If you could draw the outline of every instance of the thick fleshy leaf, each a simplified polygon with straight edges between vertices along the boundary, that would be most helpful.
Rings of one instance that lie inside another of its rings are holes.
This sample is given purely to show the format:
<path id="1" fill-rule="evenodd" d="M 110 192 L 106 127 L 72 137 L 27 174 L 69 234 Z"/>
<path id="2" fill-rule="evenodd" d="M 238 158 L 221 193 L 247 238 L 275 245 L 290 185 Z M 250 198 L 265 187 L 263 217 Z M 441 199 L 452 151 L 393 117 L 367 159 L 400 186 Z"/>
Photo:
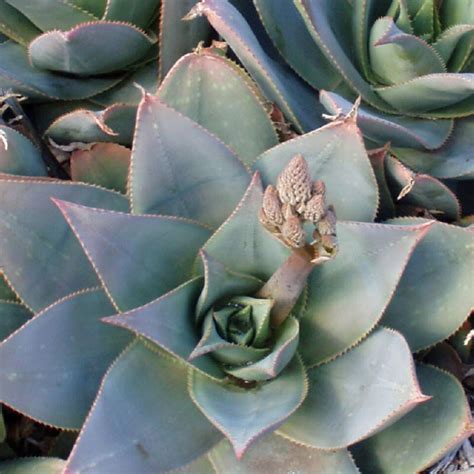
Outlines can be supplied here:
<path id="1" fill-rule="evenodd" d="M 280 429 L 283 434 L 300 443 L 322 449 L 336 449 L 345 447 L 367 437 L 390 424 L 427 399 L 420 391 L 416 378 L 413 360 L 408 346 L 402 336 L 394 331 L 379 328 L 355 348 L 331 362 L 309 370 L 309 393 L 302 405 L 287 421 Z"/>
<path id="2" fill-rule="evenodd" d="M 87 22 L 92 22 L 100 19 L 93 14 L 77 5 L 78 1 L 48 0 L 36 0 L 33 2 L 30 0 L 6 0 L 6 2 L 18 10 L 42 31 L 54 30 L 58 29 L 63 30 L 71 28 L 80 23 Z"/>
<path id="3" fill-rule="evenodd" d="M 217 330 L 217 325 L 212 313 L 209 312 L 202 325 L 202 336 L 198 344 L 190 355 L 190 359 L 193 360 L 207 354 L 212 353 L 212 356 L 223 364 L 228 365 L 241 365 L 259 360 L 269 353 L 270 349 L 264 348 L 259 348 L 237 344 L 223 339 Z"/>
<path id="4" fill-rule="evenodd" d="M 396 26 L 392 18 L 386 17 L 377 20 L 372 27 L 371 31 L 369 52 L 371 66 L 378 79 L 383 83 L 388 85 L 399 84 L 424 75 L 446 72 L 446 66 L 436 51 L 427 43 L 417 36 L 405 33 Z"/>
<path id="5" fill-rule="evenodd" d="M 94 102 L 105 107 L 109 106 L 113 106 L 117 104 L 125 104 L 138 106 L 142 98 L 142 93 L 137 84 L 150 93 L 155 93 L 158 86 L 158 65 L 156 59 L 129 74 L 117 85 L 102 93 L 93 97 Z M 127 131 L 131 132 L 131 127 L 126 125 Z"/>
<path id="6" fill-rule="evenodd" d="M 292 68 L 304 79 L 316 89 L 333 89 L 341 82 L 341 77 L 314 42 L 292 1 L 284 0 L 253 0 L 267 32 L 278 50 Z"/>
<path id="7" fill-rule="evenodd" d="M 198 322 L 205 313 L 211 308 L 213 304 L 231 296 L 246 295 L 253 294 L 264 285 L 262 281 L 252 276 L 238 273 L 226 267 L 218 260 L 210 256 L 204 250 L 200 254 L 204 270 L 205 284 L 196 306 L 196 315 Z"/>
<path id="8" fill-rule="evenodd" d="M 195 371 L 190 373 L 189 388 L 192 399 L 206 416 L 231 442 L 237 458 L 241 458 L 252 443 L 259 437 L 274 430 L 301 405 L 307 394 L 307 381 L 304 366 L 297 355 L 283 372 L 276 378 L 253 389 L 244 389 L 233 385 L 217 382 Z"/>
<path id="9" fill-rule="evenodd" d="M 216 231 L 204 246 L 204 250 L 213 257 L 236 272 L 247 274 L 265 281 L 272 275 L 287 258 L 289 251 L 283 244 L 264 229 L 258 218 L 258 213 L 262 204 L 263 195 L 262 186 L 257 172 L 252 179 L 251 183 L 240 203 L 224 224 Z"/>
<path id="10" fill-rule="evenodd" d="M 55 143 L 60 144 L 68 145 L 72 142 L 81 142 L 85 143 L 102 142 L 112 142 L 128 146 L 132 144 L 137 108 L 133 105 L 115 104 L 104 110 L 95 111 L 84 109 L 78 109 L 64 114 L 52 121 L 44 133 L 47 137 L 52 139 Z"/>
<path id="11" fill-rule="evenodd" d="M 35 39 L 29 46 L 29 54 L 32 65 L 38 68 L 65 73 L 86 76 L 104 74 L 122 70 L 143 57 L 156 41 L 132 25 L 122 23 L 102 22 L 94 22 L 77 26 L 69 31 L 52 31 L 44 34 Z"/>
<path id="12" fill-rule="evenodd" d="M 47 458 L 32 457 L 30 458 L 22 458 L 8 461 L 0 462 L 0 472 L 3 474 L 30 474 L 33 472 L 36 474 L 61 474 L 65 466 L 65 462 L 63 459 Z"/>
<path id="13" fill-rule="evenodd" d="M 364 136 L 381 146 L 389 142 L 395 147 L 408 147 L 420 150 L 433 150 L 442 146 L 450 136 L 454 125 L 453 120 L 428 120 L 409 117 L 384 114 L 366 105 L 359 107 L 357 115 L 357 124 L 360 128 Z M 350 112 L 352 105 L 349 101 L 334 93 L 326 91 L 320 91 L 320 101 L 332 115 L 345 114 Z"/>
<path id="14" fill-rule="evenodd" d="M 380 196 L 379 203 L 379 207 L 377 213 L 377 217 L 379 221 L 382 221 L 395 216 L 395 206 L 387 182 L 385 172 L 385 160 L 388 152 L 387 148 L 380 148 L 369 151 L 369 157 L 376 177 Z"/>
<path id="15" fill-rule="evenodd" d="M 456 25 L 444 31 L 433 45 L 433 47 L 443 59 L 446 63 L 448 62 L 459 43 L 465 39 L 473 36 L 474 29 L 474 25 L 460 24 L 461 25 Z"/>
<path id="16" fill-rule="evenodd" d="M 474 12 L 471 1 L 466 1 L 461 2 L 458 0 L 443 0 L 442 4 L 441 15 L 444 27 L 449 27 L 458 24 L 466 23 L 470 24 L 474 24 Z"/>
<path id="17" fill-rule="evenodd" d="M 115 307 L 121 311 L 133 309 L 158 297 L 187 280 L 191 272 L 192 265 L 200 248 L 209 236 L 209 230 L 193 222 L 173 217 L 148 215 L 140 216 L 86 207 L 62 201 L 56 201 L 91 262 Z"/>
<path id="18" fill-rule="evenodd" d="M 74 181 L 82 181 L 91 184 L 97 185 L 126 194 L 128 172 L 131 153 L 129 149 L 120 145 L 112 143 L 96 143 L 88 150 L 77 150 L 72 153 L 70 158 L 71 176 Z"/>
<path id="19" fill-rule="evenodd" d="M 300 132 L 313 130 L 322 123 L 315 92 L 288 68 L 270 58 L 263 49 L 252 31 L 240 13 L 226 0 L 203 0 L 194 8 L 190 17 L 205 15 L 210 23 L 225 39 L 248 71 L 259 85 L 268 100 L 275 102 L 286 116 Z"/>
<path id="20" fill-rule="evenodd" d="M 408 0 L 407 4 L 412 18 L 412 24 L 415 35 L 426 39 L 430 39 L 437 34 L 435 23 L 439 22 L 438 13 L 438 5 L 435 5 L 435 0 Z"/>
<path id="21" fill-rule="evenodd" d="M 389 474 L 404 474 L 410 472 L 422 472 L 454 448 L 472 433 L 472 421 L 469 408 L 461 385 L 449 374 L 431 366 L 419 365 L 416 370 L 423 392 L 434 398 L 417 407 L 413 411 L 391 426 L 365 441 L 353 447 L 352 451 L 358 465 L 364 473 L 377 474 L 381 472 Z"/>
<path id="22" fill-rule="evenodd" d="M 293 443 L 282 437 L 275 434 L 269 434 L 252 445 L 241 459 L 237 460 L 230 444 L 226 439 L 222 441 L 210 451 L 209 456 L 217 474 L 266 474 L 271 473 L 278 474 L 282 473 L 315 474 L 329 473 L 334 474 L 358 474 L 359 472 L 347 450 L 328 452 Z"/>
<path id="23" fill-rule="evenodd" d="M 36 69 L 29 64 L 27 52 L 23 47 L 9 41 L 0 44 L 0 56 L 2 60 L 0 66 L 0 87 L 6 90 L 10 89 L 31 99 L 42 99 L 67 100 L 84 99 L 109 89 L 119 82 L 120 78 L 116 77 L 96 78 L 90 78 L 83 80 Z M 48 16 L 52 16 L 50 11 L 47 11 Z"/>
<path id="24" fill-rule="evenodd" d="M 108 0 L 103 18 L 103 20 L 112 21 L 128 22 L 140 28 L 144 29 L 149 26 L 152 19 L 155 18 L 157 9 L 160 2 L 159 0 Z"/>
<path id="25" fill-rule="evenodd" d="M 197 409 L 187 393 L 186 367 L 170 357 L 138 341 L 118 358 L 106 375 L 92 410 L 68 462 L 66 472 L 71 474 L 93 470 L 97 472 L 124 472 L 135 473 L 162 472 L 177 468 L 191 462 L 206 452 L 220 439 L 220 435 Z"/>
<path id="26" fill-rule="evenodd" d="M 307 161 L 312 178 L 325 181 L 328 202 L 334 205 L 338 218 L 362 221 L 372 221 L 376 213 L 378 197 L 375 177 L 369 161 L 359 129 L 353 119 L 338 120 L 312 132 L 274 147 L 260 156 L 254 167 L 261 172 L 264 184 L 275 183 L 282 170 L 296 154 L 302 154 Z"/>
<path id="27" fill-rule="evenodd" d="M 204 19 L 197 19 L 192 22 L 181 21 L 182 19 L 199 0 L 161 0 L 160 14 L 159 75 L 162 80 L 180 57 L 188 53 L 202 41 L 207 43 L 211 36 L 211 29 L 209 23 Z"/>
<path id="28" fill-rule="evenodd" d="M 125 331 L 102 324 L 100 318 L 114 313 L 114 309 L 102 289 L 92 289 L 76 293 L 59 301 L 38 314 L 18 331 L 0 344 L 0 399 L 6 404 L 35 419 L 48 424 L 73 429 L 80 428 L 91 406 L 103 375 L 111 363 L 131 339 L 130 335 Z"/>
<path id="29" fill-rule="evenodd" d="M 352 27 L 351 9 L 347 2 L 328 0 L 293 0 L 314 40 L 354 92 L 362 96 L 365 101 L 371 105 L 385 111 L 392 109 L 375 94 L 370 85 L 360 74 L 354 65 L 350 53 L 353 39 L 351 35 Z M 345 10 L 345 16 L 341 18 L 341 12 Z"/>
<path id="30" fill-rule="evenodd" d="M 295 318 L 289 317 L 275 330 L 274 339 L 274 343 L 269 354 L 263 358 L 251 364 L 247 364 L 241 367 L 226 369 L 226 372 L 238 378 L 245 380 L 253 380 L 262 381 L 278 377 L 293 357 L 296 351 L 299 340 L 299 323 Z"/>
<path id="31" fill-rule="evenodd" d="M 414 252 L 401 279 L 394 296 L 382 319 L 382 324 L 398 330 L 403 333 L 413 351 L 417 351 L 432 345 L 445 339 L 455 332 L 469 315 L 474 305 L 474 283 L 472 277 L 472 271 L 474 267 L 474 233 L 468 229 L 436 222 Z M 389 222 L 396 224 L 410 224 L 427 222 L 421 219 L 396 219 Z"/>
<path id="32" fill-rule="evenodd" d="M 42 158 L 40 150 L 27 138 L 23 135 L 10 127 L 0 125 L 0 172 L 17 175 L 40 176 L 47 176 L 47 170 Z"/>
<path id="33" fill-rule="evenodd" d="M 474 121 L 474 117 L 467 117 L 456 121 L 454 129 L 450 137 L 444 146 L 437 150 L 430 152 L 424 152 L 408 148 L 394 148 L 391 150 L 397 158 L 412 169 L 418 172 L 428 174 L 437 178 L 447 178 L 470 179 L 474 178 L 474 155 L 473 151 Z"/>
<path id="34" fill-rule="evenodd" d="M 185 56 L 179 60 L 163 82 L 157 94 L 161 100 L 192 119 L 213 133 L 236 152 L 245 163 L 251 164 L 259 154 L 278 143 L 278 138 L 267 112 L 263 97 L 247 74 L 233 62 L 209 48 Z"/>
<path id="35" fill-rule="evenodd" d="M 62 297 L 80 289 L 98 286 L 98 280 L 84 253 L 61 214 L 50 198 L 63 199 L 107 209 L 128 210 L 128 203 L 125 197 L 117 193 L 88 185 L 47 180 L 43 182 L 36 179 L 14 178 L 5 176 L 0 178 L 0 232 L 2 236 L 0 240 L 0 267 L 25 304 L 34 311 L 38 311 Z"/>
<path id="36" fill-rule="evenodd" d="M 446 73 L 444 74 L 431 74 L 413 79 L 398 85 L 375 88 L 376 92 L 396 109 L 402 112 L 430 115 L 436 115 L 436 109 L 457 105 L 466 99 L 471 99 L 474 92 L 474 74 L 467 73 L 461 74 Z M 471 112 L 472 114 L 472 104 L 469 102 Z"/>
<path id="37" fill-rule="evenodd" d="M 375 20 L 385 14 L 390 4 L 391 0 L 355 0 L 353 3 L 353 24 L 352 22 L 355 52 L 359 68 L 362 72 L 366 80 L 373 80 L 373 73 L 370 64 L 368 46 L 370 29 Z"/>
<path id="38" fill-rule="evenodd" d="M 201 277 L 189 281 L 167 293 L 161 297 L 131 311 L 104 319 L 107 323 L 127 329 L 150 340 L 173 355 L 182 359 L 187 362 L 188 358 L 199 341 L 199 337 L 195 324 L 195 314 L 196 304 L 203 285 Z M 222 378 L 223 374 L 212 359 L 205 357 L 194 360 L 193 365 L 215 376 Z"/>
<path id="39" fill-rule="evenodd" d="M 454 194 L 445 184 L 433 177 L 425 174 L 418 174 L 410 170 L 395 158 L 390 155 L 386 157 L 385 166 L 388 183 L 399 203 L 410 205 L 431 211 L 444 218 L 450 220 L 456 220 L 460 217 L 461 211 L 459 202 Z"/>
<path id="40" fill-rule="evenodd" d="M 35 27 L 24 15 L 7 3 L 7 0 L 0 0 L 0 32 L 4 34 L 16 42 L 26 46 L 37 36 L 41 34 L 41 30 Z"/>
<path id="41" fill-rule="evenodd" d="M 250 180 L 249 172 L 234 153 L 219 140 L 192 120 L 167 106 L 151 95 L 145 94 L 137 114 L 137 124 L 132 154 L 131 171 L 131 195 L 132 209 L 134 213 L 157 213 L 191 218 L 216 228 L 225 220 L 235 207 L 244 193 Z"/>
<path id="42" fill-rule="evenodd" d="M 8 301 L 0 300 L 0 341 L 4 340 L 8 336 L 25 323 L 32 316 L 32 312 L 19 303 L 12 302 Z"/>
<path id="43" fill-rule="evenodd" d="M 333 260 L 315 268 L 309 279 L 309 297 L 306 311 L 301 319 L 300 350 L 306 363 L 311 366 L 328 360 L 345 351 L 363 338 L 379 321 L 393 294 L 408 261 L 416 245 L 428 230 L 428 225 L 411 227 L 380 224 L 366 224 L 346 222 L 339 222 L 337 228 L 337 233 L 339 244 L 339 252 Z"/>

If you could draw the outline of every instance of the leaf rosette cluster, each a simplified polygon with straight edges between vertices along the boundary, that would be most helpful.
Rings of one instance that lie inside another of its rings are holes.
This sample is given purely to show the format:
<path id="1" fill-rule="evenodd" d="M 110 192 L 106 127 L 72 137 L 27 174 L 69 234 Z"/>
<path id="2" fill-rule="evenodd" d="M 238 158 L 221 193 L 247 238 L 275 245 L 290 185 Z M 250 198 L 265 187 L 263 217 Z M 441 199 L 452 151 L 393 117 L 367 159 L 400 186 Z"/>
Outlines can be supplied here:
<path id="1" fill-rule="evenodd" d="M 409 471 L 428 464 L 470 431 L 470 417 L 460 385 L 449 375 L 434 368 L 415 364 L 411 353 L 440 342 L 466 320 L 471 299 L 464 281 L 470 267 L 472 230 L 424 220 L 401 220 L 383 224 L 372 223 L 378 203 L 376 182 L 353 114 L 308 134 L 272 148 L 253 160 L 243 142 L 235 141 L 249 154 L 243 159 L 206 128 L 161 101 L 167 89 L 187 76 L 186 66 L 209 62 L 217 73 L 240 77 L 222 57 L 196 52 L 182 60 L 156 96 L 145 93 L 139 106 L 126 195 L 86 183 L 0 175 L 0 267 L 3 273 L 1 306 L 7 325 L 0 348 L 0 399 L 7 405 L 45 424 L 81 431 L 63 472 L 165 472 L 175 468 L 187 472 L 233 472 L 267 472 L 266 468 L 358 472 L 347 447 L 352 446 L 356 459 L 379 459 L 378 442 L 401 437 L 421 438 L 410 428 L 424 419 L 439 435 L 420 460 L 416 446 L 406 461 Z M 411 293 L 420 268 L 438 276 L 437 302 L 428 297 L 434 280 L 417 286 L 415 298 Z M 455 415 L 447 427 L 439 417 L 439 406 L 451 406 Z M 439 302 L 455 307 L 449 322 L 437 308 Z M 259 109 L 260 103 L 242 100 L 233 106 Z M 463 254 L 452 253 L 454 239 L 465 243 Z M 379 462 L 389 464 L 398 450 L 388 450 Z M 450 257 L 432 259 L 433 253 Z"/>

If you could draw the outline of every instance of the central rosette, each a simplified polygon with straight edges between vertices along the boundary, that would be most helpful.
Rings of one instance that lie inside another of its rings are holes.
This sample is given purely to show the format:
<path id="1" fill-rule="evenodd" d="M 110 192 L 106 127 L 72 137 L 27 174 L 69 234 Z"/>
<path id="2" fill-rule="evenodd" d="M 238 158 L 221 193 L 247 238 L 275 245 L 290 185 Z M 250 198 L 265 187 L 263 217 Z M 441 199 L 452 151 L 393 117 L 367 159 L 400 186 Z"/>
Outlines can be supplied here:
<path id="1" fill-rule="evenodd" d="M 287 260 L 266 283 L 253 276 L 234 272 L 228 269 L 218 260 L 205 252 L 201 252 L 204 274 L 204 287 L 199 296 L 195 311 L 195 321 L 200 340 L 188 358 L 205 370 L 216 369 L 236 379 L 253 382 L 273 379 L 284 370 L 295 356 L 299 340 L 299 325 L 295 306 L 306 284 L 306 280 L 314 266 L 333 257 L 338 249 L 335 231 L 335 215 L 332 206 L 326 206 L 324 182 L 311 180 L 307 163 L 301 155 L 296 155 L 280 175 L 276 188 L 270 185 L 265 191 L 259 217 L 262 224 L 278 239 L 293 251 Z M 314 227 L 312 242 L 308 242 L 304 226 L 310 222 Z"/>
<path id="2" fill-rule="evenodd" d="M 248 381 L 261 381 L 270 379 L 278 375 L 295 355 L 299 339 L 299 323 L 293 316 L 288 317 L 283 324 L 276 328 L 271 328 L 271 316 L 274 300 L 249 296 L 235 296 L 220 298 L 204 308 L 203 303 L 207 290 L 212 288 L 215 279 L 210 276 L 198 303 L 197 314 L 198 328 L 202 336 L 190 358 L 194 359 L 207 354 L 216 362 L 225 373 L 236 378 Z M 249 284 L 256 289 L 263 284 L 249 276 L 235 275 L 237 287 L 247 278 Z M 215 272 L 226 271 L 215 262 L 211 262 L 205 256 L 205 264 L 212 266 Z M 220 275 L 228 284 L 233 275 Z"/>

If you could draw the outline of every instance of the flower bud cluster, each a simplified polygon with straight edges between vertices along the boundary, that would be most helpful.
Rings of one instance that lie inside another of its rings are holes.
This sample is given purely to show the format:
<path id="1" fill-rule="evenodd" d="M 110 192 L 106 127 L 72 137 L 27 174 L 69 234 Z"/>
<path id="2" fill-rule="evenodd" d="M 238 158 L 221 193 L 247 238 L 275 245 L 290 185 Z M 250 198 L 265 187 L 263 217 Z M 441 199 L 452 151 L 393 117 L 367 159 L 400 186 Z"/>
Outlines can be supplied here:
<path id="1" fill-rule="evenodd" d="M 313 182 L 310 175 L 308 165 L 303 156 L 298 153 L 289 163 L 280 174 L 277 180 L 276 188 L 272 185 L 267 186 L 264 195 L 259 217 L 262 224 L 290 248 L 304 248 L 307 244 L 307 236 L 303 226 L 307 222 L 312 223 L 315 228 L 313 232 L 311 245 L 318 251 L 318 255 L 322 253 L 331 256 L 337 251 L 336 226 L 336 216 L 333 206 L 326 204 L 326 190 L 324 182 L 318 180 Z"/>

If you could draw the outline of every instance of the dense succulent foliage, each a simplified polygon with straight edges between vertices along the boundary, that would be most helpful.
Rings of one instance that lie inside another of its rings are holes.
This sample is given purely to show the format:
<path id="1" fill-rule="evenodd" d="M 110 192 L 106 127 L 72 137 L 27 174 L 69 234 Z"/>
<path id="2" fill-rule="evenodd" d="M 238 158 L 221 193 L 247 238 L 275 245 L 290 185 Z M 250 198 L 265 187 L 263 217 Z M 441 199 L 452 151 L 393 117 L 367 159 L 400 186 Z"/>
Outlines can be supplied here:
<path id="1" fill-rule="evenodd" d="M 461 209 L 454 193 L 462 184 L 439 181 L 473 179 L 473 78 L 474 4 L 471 0 L 218 0 L 204 0 L 195 7 L 189 18 L 205 15 L 217 31 L 223 36 L 270 101 L 275 102 L 298 132 L 307 132 L 321 124 L 322 105 L 335 116 L 348 112 L 354 99 L 359 95 L 363 102 L 357 120 L 369 147 L 374 148 L 390 145 L 390 154 L 375 161 L 381 186 L 391 190 L 381 210 L 383 216 L 395 215 L 394 203 L 404 205 L 399 210 L 408 215 L 423 212 L 451 221 L 459 218 Z M 320 103 L 316 100 L 318 90 Z"/>
<path id="2" fill-rule="evenodd" d="M 185 473 L 416 473 L 427 467 L 472 434 L 473 424 L 463 389 L 446 360 L 453 351 L 444 341 L 464 325 L 473 307 L 474 228 L 423 218 L 397 218 L 390 190 L 415 200 L 406 202 L 448 222 L 459 218 L 459 203 L 439 178 L 472 178 L 468 107 L 472 100 L 470 66 L 454 61 L 471 53 L 471 27 L 462 24 L 473 11 L 457 9 L 458 2 L 311 0 L 280 1 L 204 0 L 187 17 L 205 14 L 255 80 L 229 58 L 226 44 L 201 45 L 172 65 L 179 55 L 210 34 L 205 19 L 177 22 L 197 1 L 160 1 L 160 66 L 154 44 L 147 51 L 123 46 L 135 36 L 154 38 L 158 2 L 127 2 L 75 0 L 40 2 L 58 7 L 53 17 L 30 1 L 0 0 L 0 30 L 12 38 L 0 45 L 15 54 L 0 66 L 0 85 L 7 89 L 1 103 L 0 163 L 0 399 L 7 408 L 61 431 L 74 445 L 73 450 L 52 449 L 51 458 L 11 460 L 11 431 L 0 416 L 0 473 L 170 472 Z M 416 70 L 417 77 L 387 85 L 377 48 L 389 47 L 404 73 L 427 64 L 412 60 L 425 45 L 433 52 L 442 40 L 453 48 L 449 58 L 438 51 L 450 72 Z M 429 98 L 454 102 L 416 110 L 390 105 L 383 92 L 419 80 L 420 90 L 399 93 L 411 109 L 423 102 L 406 99 L 408 93 L 423 97 L 423 87 L 439 87 Z M 102 37 L 118 27 L 111 45 L 121 43 L 120 53 L 99 62 Z M 91 86 L 85 103 L 43 93 L 52 86 L 66 93 Z M 323 125 L 314 89 L 333 116 Z M 122 60 L 124 54 L 133 59 L 104 69 L 70 70 Z M 415 168 L 409 157 L 438 164 L 427 170 Z M 104 93 L 92 87 L 114 78 Z M 451 173 L 439 177 L 433 170 L 438 166 Z M 46 175 L 59 177 L 66 170 L 73 180 L 60 180 Z M 21 84 L 11 81 L 14 67 Z M 177 27 L 176 39 L 165 32 Z M 462 99 L 458 81 L 466 84 Z M 110 17 L 114 11 L 129 17 Z M 92 43 L 96 57 L 85 47 Z"/>
<path id="3" fill-rule="evenodd" d="M 411 354 L 443 340 L 464 322 L 473 303 L 467 277 L 473 260 L 473 230 L 425 220 L 401 220 L 385 224 L 370 223 L 377 209 L 376 181 L 353 113 L 316 130 L 263 152 L 251 167 L 211 132 L 146 92 L 139 107 L 126 196 L 91 184 L 0 175 L 2 302 L 3 341 L 0 345 L 0 400 L 41 423 L 81 432 L 66 465 L 54 459 L 35 461 L 54 472 L 163 472 L 263 472 L 285 470 L 308 472 L 357 472 L 356 462 L 363 472 L 413 472 L 427 466 L 471 432 L 471 419 L 461 386 L 451 375 L 429 365 L 415 364 Z M 241 87 L 239 108 L 264 110 L 248 80 L 217 53 L 203 51 L 183 58 L 168 77 L 158 95 L 179 85 L 187 63 L 212 62 L 212 75 L 234 77 L 235 83 L 217 81 L 202 100 L 210 105 L 229 87 Z M 3 466 L 3 470 L 22 468 L 23 461 Z M 210 124 L 221 125 L 219 117 L 207 116 Z M 395 440 L 405 441 L 403 451 Z"/>
<path id="4" fill-rule="evenodd" d="M 212 30 L 204 19 L 194 23 L 181 21 L 181 17 L 195 4 L 197 0 L 125 0 L 40 0 L 0 0 L 0 92 L 0 105 L 4 120 L 0 121 L 1 132 L 24 148 L 30 145 L 6 125 L 19 129 L 18 118 L 25 115 L 19 107 L 10 107 L 13 100 L 8 93 L 15 92 L 35 126 L 20 129 L 38 148 L 42 137 L 55 156 L 47 156 L 45 165 L 31 166 L 32 158 L 17 160 L 3 158 L 0 164 L 3 170 L 10 173 L 41 176 L 47 173 L 63 178 L 67 176 L 54 162 L 83 161 L 75 159 L 74 151 L 82 158 L 85 152 L 87 156 L 101 156 L 106 163 L 111 161 L 111 156 L 119 156 L 115 161 L 125 167 L 130 155 L 122 146 L 131 146 L 137 106 L 141 95 L 135 84 L 154 92 L 158 84 L 178 58 L 192 49 L 200 41 L 208 40 Z M 78 176 L 83 172 L 73 165 L 72 174 Z M 109 143 L 98 148 L 93 146 L 96 142 Z M 47 149 L 43 149 L 43 160 L 49 153 Z"/>

